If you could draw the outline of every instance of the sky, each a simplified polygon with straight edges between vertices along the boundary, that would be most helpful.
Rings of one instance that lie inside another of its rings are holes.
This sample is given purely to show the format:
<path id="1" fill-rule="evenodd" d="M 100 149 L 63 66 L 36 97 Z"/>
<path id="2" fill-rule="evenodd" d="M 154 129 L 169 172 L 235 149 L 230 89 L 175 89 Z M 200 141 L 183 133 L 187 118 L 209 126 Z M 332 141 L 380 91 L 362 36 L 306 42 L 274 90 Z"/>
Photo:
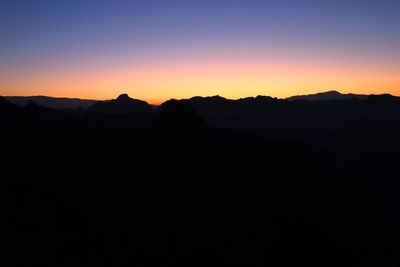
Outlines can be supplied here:
<path id="1" fill-rule="evenodd" d="M 267 95 L 281 98 L 296 95 L 332 90 L 343 92 L 373 94 L 388 93 L 400 96 L 400 0 L 193 0 L 64 0 L 0 0 L 0 95 L 41 95 L 101 99 L 111 99 L 122 93 L 157 104 L 167 99 L 200 96 L 219 95 L 233 99 L 250 96 Z"/>

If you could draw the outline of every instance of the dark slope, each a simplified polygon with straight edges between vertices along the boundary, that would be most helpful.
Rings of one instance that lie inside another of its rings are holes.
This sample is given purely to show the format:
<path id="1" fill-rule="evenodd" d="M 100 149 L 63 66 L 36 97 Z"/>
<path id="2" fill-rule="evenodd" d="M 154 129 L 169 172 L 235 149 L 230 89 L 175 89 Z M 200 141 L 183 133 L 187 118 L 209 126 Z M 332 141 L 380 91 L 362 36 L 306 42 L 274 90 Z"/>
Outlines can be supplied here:
<path id="1" fill-rule="evenodd" d="M 292 138 L 299 138 L 304 141 L 324 144 L 340 138 L 333 136 L 340 133 L 342 139 L 348 137 L 347 130 L 352 127 L 365 123 L 389 124 L 395 122 L 400 116 L 400 98 L 388 95 L 371 95 L 365 100 L 352 99 L 348 100 L 310 101 L 292 101 L 263 97 L 250 98 L 235 100 L 229 100 L 218 97 L 204 98 L 198 97 L 190 99 L 190 102 L 200 115 L 204 117 L 209 124 L 214 127 L 237 129 L 249 132 L 253 132 L 271 137 Z M 365 125 L 375 131 L 376 127 Z"/>
<path id="2" fill-rule="evenodd" d="M 11 121 L 16 119 L 23 114 L 22 109 L 18 106 L 11 103 L 5 98 L 1 96 L 0 97 L 0 120 L 2 121 L 6 120 L 9 121 Z"/>
<path id="3" fill-rule="evenodd" d="M 207 124 L 203 118 L 195 111 L 188 101 L 169 100 L 163 103 L 160 107 L 158 118 L 160 127 L 164 131 L 182 132 L 186 133 L 188 131 L 201 131 L 207 128 Z"/>
<path id="4" fill-rule="evenodd" d="M 11 112 L 13 110 L 18 108 L 16 107 L 12 104 L 5 98 L 1 96 L 0 97 L 0 110 L 4 115 L 7 112 Z"/>
<path id="5" fill-rule="evenodd" d="M 8 155 L 2 159 L 3 185 L 8 185 L 9 206 L 7 212 L 12 221 L 9 227 L 10 238 L 6 240 L 13 252 L 23 257 L 14 257 L 15 264 L 73 265 L 82 262 L 90 266 L 129 265 L 151 265 L 186 266 L 194 264 L 228 266 L 235 264 L 247 265 L 253 262 L 274 262 L 279 260 L 284 251 L 274 245 L 282 246 L 293 239 L 287 231 L 287 225 L 269 221 L 272 214 L 278 220 L 287 214 L 288 197 L 298 195 L 300 186 L 326 172 L 329 164 L 329 157 L 326 153 L 298 143 L 276 142 L 234 131 L 210 129 L 188 102 L 170 101 L 162 105 L 159 115 L 149 125 L 135 129 L 128 123 L 115 127 L 113 123 L 123 115 L 107 116 L 107 121 L 84 116 L 77 120 L 67 121 L 60 118 L 62 124 L 44 123 L 37 117 L 31 117 L 30 121 L 21 120 L 6 132 L 8 142 L 3 146 L 2 155 Z M 315 209 L 314 205 L 307 204 L 307 214 Z M 309 169 L 305 163 L 309 161 L 318 164 Z M 271 236 L 268 231 L 271 227 L 279 230 Z M 296 199 L 297 206 L 304 201 L 308 203 L 308 199 Z M 300 255 L 297 245 L 292 251 Z M 306 189 L 308 197 L 314 195 Z M 39 108 L 34 105 L 28 105 L 32 109 Z"/>

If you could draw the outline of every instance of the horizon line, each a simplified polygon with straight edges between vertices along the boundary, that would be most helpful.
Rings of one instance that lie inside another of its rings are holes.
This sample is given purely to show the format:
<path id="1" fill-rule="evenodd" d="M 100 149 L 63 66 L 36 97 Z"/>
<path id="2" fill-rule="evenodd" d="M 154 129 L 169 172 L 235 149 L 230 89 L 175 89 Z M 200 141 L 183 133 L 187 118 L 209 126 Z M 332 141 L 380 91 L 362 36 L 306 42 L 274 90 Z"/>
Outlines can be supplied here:
<path id="1" fill-rule="evenodd" d="M 146 102 L 152 105 L 160 105 L 165 102 L 169 100 L 184 100 L 199 97 L 205 98 L 210 97 L 220 97 L 229 100 L 238 100 L 248 98 L 255 98 L 261 96 L 285 100 L 294 97 L 308 96 L 325 93 L 334 92 L 338 93 L 342 95 L 349 95 L 349 94 L 362 96 L 379 95 L 389 95 L 397 97 L 400 97 L 400 95 L 394 95 L 389 93 L 373 94 L 366 94 L 342 92 L 338 90 L 328 90 L 314 93 L 306 94 L 299 94 L 286 97 L 282 98 L 269 95 L 258 95 L 250 96 L 235 98 L 230 98 L 223 96 L 219 94 L 211 95 L 194 95 L 188 98 L 174 98 L 174 97 L 163 100 L 146 100 L 138 98 L 133 97 L 127 93 L 119 93 L 115 98 L 107 99 L 96 99 L 73 97 L 47 95 L 3 95 L 3 97 L 27 97 L 25 98 L 34 97 L 44 97 L 60 99 L 80 100 L 85 101 L 109 101 L 115 99 L 119 96 L 123 94 L 127 94 L 131 98 L 141 100 Z"/>

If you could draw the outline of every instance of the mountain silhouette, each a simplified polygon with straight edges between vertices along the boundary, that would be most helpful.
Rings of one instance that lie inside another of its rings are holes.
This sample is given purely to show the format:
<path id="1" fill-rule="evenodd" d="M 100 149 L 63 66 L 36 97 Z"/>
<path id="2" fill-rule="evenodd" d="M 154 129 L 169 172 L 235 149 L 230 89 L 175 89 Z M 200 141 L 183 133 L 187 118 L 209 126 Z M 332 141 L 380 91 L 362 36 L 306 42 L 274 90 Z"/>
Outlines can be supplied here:
<path id="1" fill-rule="evenodd" d="M 168 100 L 160 106 L 159 116 L 160 125 L 162 129 L 169 131 L 173 131 L 177 132 L 180 131 L 195 131 L 207 128 L 207 125 L 205 121 L 190 104 L 189 101 L 183 100 Z"/>
<path id="2" fill-rule="evenodd" d="M 328 148 L 338 154 L 339 158 L 344 157 L 352 158 L 359 157 L 359 153 L 365 149 L 364 143 L 378 146 L 385 138 L 387 142 L 396 143 L 394 135 L 400 134 L 400 127 L 396 127 L 396 122 L 400 117 L 400 98 L 388 95 L 372 95 L 365 99 L 361 100 L 354 98 L 342 100 L 296 101 L 258 97 L 235 100 L 230 100 L 219 98 L 196 97 L 189 100 L 193 107 L 206 121 L 210 127 L 239 130 L 245 132 L 258 134 L 268 138 L 288 140 L 300 140 L 306 143 Z"/>
<path id="3" fill-rule="evenodd" d="M 21 108 L 11 103 L 5 98 L 1 96 L 0 97 L 0 119 L 14 119 L 18 116 L 19 116 L 23 113 Z"/>
<path id="4" fill-rule="evenodd" d="M 28 100 L 28 101 L 25 106 L 27 108 L 37 108 L 41 106 L 39 105 L 33 100 Z"/>
<path id="5" fill-rule="evenodd" d="M 359 100 L 363 100 L 367 98 L 369 96 L 365 95 L 348 93 L 350 94 L 341 94 L 340 92 L 332 90 L 332 91 L 323 92 L 314 94 L 293 96 L 285 99 L 292 101 L 295 100 L 322 101 L 331 100 L 346 100 L 355 98 Z"/>
<path id="6" fill-rule="evenodd" d="M 2 108 L 6 108 L 6 107 L 11 105 L 9 101 L 7 101 L 7 99 L 1 96 L 0 97 L 0 107 Z"/>
<path id="7" fill-rule="evenodd" d="M 57 109 L 85 109 L 89 108 L 99 101 L 98 100 L 81 99 L 73 98 L 67 98 L 63 97 L 59 98 L 55 97 L 39 96 L 8 96 L 3 97 L 14 104 L 21 106 L 25 106 L 29 100 L 32 100 L 42 107 L 45 107 Z M 319 101 L 334 100 L 346 100 L 353 99 L 364 100 L 368 98 L 368 95 L 354 94 L 342 94 L 336 91 L 328 91 L 315 94 L 294 96 L 283 99 L 278 99 L 267 96 L 249 97 L 241 99 L 245 103 L 247 98 L 247 100 L 251 101 L 255 100 L 260 102 L 262 98 L 266 99 L 275 100 L 290 100 L 288 101 L 297 100 Z M 202 101 L 206 99 L 208 103 L 212 103 L 216 104 L 218 102 L 222 103 L 232 101 L 238 101 L 236 100 L 232 100 L 219 96 L 212 96 L 210 97 L 192 97 L 190 102 Z M 101 102 L 110 102 L 108 101 L 100 101 Z"/>
<path id="8" fill-rule="evenodd" d="M 217 96 L 167 101 L 154 110 L 145 102 L 132 99 L 125 94 L 113 100 L 96 103 L 94 107 L 75 112 L 44 107 L 31 100 L 23 106 L 14 105 L 0 96 L 1 153 L 0 158 L 4 204 L 8 225 L 4 239 L 15 265 L 24 266 L 171 266 L 373 266 L 396 265 L 400 260 L 400 229 L 398 162 L 400 153 L 400 98 L 389 95 L 372 95 L 365 99 L 352 98 L 343 100 L 297 101 L 261 96 L 232 100 Z"/>
<path id="9" fill-rule="evenodd" d="M 400 102 L 400 97 L 395 96 L 388 94 L 382 94 L 380 95 L 369 95 L 368 98 L 369 101 L 375 103 L 379 103 L 383 104 L 388 103 L 388 104 L 392 103 L 395 104 Z"/>
<path id="10" fill-rule="evenodd" d="M 98 101 L 94 100 L 91 100 L 71 98 L 61 98 L 42 96 L 7 96 L 5 98 L 14 104 L 21 106 L 25 106 L 31 100 L 43 107 L 58 109 L 68 109 L 87 108 L 91 106 Z"/>
<path id="11" fill-rule="evenodd" d="M 117 114 L 135 112 L 150 112 L 150 113 L 154 111 L 152 107 L 148 103 L 144 101 L 130 98 L 127 94 L 122 94 L 115 99 L 108 101 L 101 101 L 97 102 L 92 106 L 88 109 L 91 111 L 108 114 Z"/>

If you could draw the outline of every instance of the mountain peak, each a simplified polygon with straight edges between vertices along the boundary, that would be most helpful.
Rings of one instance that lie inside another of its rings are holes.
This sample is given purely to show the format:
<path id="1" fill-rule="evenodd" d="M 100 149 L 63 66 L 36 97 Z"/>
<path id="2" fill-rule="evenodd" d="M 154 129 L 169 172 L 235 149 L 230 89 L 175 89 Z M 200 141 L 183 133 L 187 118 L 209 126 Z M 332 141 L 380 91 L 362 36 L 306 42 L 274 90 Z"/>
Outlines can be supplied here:
<path id="1" fill-rule="evenodd" d="M 115 99 L 108 101 L 100 101 L 94 104 L 90 109 L 97 112 L 113 114 L 123 113 L 136 112 L 153 112 L 152 108 L 147 102 L 140 100 L 131 98 L 126 94 L 121 94 Z"/>
<path id="2" fill-rule="evenodd" d="M 124 93 L 124 94 L 119 95 L 116 100 L 130 100 L 131 99 L 128 94 Z"/>

